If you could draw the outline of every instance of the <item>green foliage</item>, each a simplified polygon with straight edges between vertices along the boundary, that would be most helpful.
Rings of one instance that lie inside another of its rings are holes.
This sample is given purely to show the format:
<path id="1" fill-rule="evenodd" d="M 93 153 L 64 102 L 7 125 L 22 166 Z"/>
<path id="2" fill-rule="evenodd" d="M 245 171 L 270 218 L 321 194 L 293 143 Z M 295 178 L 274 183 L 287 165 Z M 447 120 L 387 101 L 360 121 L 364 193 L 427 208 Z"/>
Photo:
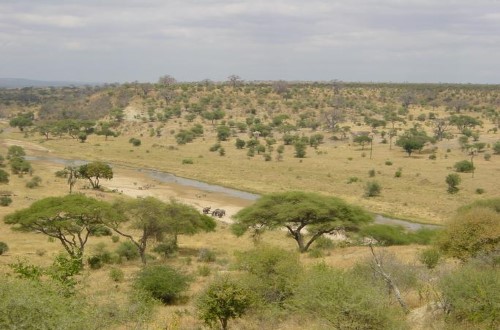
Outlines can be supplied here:
<path id="1" fill-rule="evenodd" d="M 492 149 L 493 147 L 494 154 L 495 154 L 499 155 L 500 153 L 500 140 L 498 141 L 497 141 L 493 144 Z"/>
<path id="2" fill-rule="evenodd" d="M 460 184 L 461 180 L 460 176 L 459 175 L 455 173 L 451 173 L 450 175 L 449 173 L 445 180 L 448 185 L 448 190 L 447 188 L 448 193 L 453 194 L 459 191 L 458 185 Z"/>
<path id="3" fill-rule="evenodd" d="M 9 177 L 10 175 L 5 170 L 1 169 L 0 170 L 0 183 L 4 183 L 5 184 L 9 183 Z"/>
<path id="4" fill-rule="evenodd" d="M 1 196 L 0 199 L 0 206 L 5 206 L 3 207 L 9 206 L 12 202 L 13 201 L 11 197 L 7 196 Z"/>
<path id="5" fill-rule="evenodd" d="M 9 121 L 9 125 L 12 127 L 18 127 L 21 132 L 23 132 L 25 128 L 33 125 L 34 114 L 31 112 L 27 113 L 24 113 L 17 116 Z"/>
<path id="6" fill-rule="evenodd" d="M 7 159 L 17 158 L 21 157 L 19 158 L 25 157 L 26 153 L 23 147 L 15 145 L 13 145 L 9 147 L 7 153 Z"/>
<path id="7" fill-rule="evenodd" d="M 182 162 L 182 164 L 186 164 L 190 165 L 195 163 L 194 162 L 193 159 L 185 158 L 187 159 L 183 159 Z"/>
<path id="8" fill-rule="evenodd" d="M 239 149 L 243 149 L 245 147 L 246 143 L 244 140 L 237 138 L 235 144 L 236 148 Z"/>
<path id="9" fill-rule="evenodd" d="M 376 173 L 377 172 L 373 169 L 369 170 L 368 173 L 369 177 L 375 177 Z"/>
<path id="10" fill-rule="evenodd" d="M 416 150 L 422 150 L 426 143 L 431 141 L 431 138 L 429 138 L 424 130 L 419 130 L 415 128 L 412 128 L 406 131 L 405 131 L 403 135 L 396 141 L 396 145 L 402 147 L 406 151 L 409 157 Z"/>
<path id="11" fill-rule="evenodd" d="M 139 256 L 139 251 L 137 246 L 133 243 L 129 241 L 124 241 L 126 242 L 121 242 L 116 249 L 116 253 L 121 257 L 126 259 L 127 260 L 135 260 L 140 257 Z"/>
<path id="12" fill-rule="evenodd" d="M 307 271 L 303 276 L 301 281 L 297 288 L 290 304 L 295 313 L 311 316 L 316 320 L 324 323 L 324 328 L 367 330 L 404 329 L 404 316 L 400 309 L 392 305 L 388 296 L 380 287 L 372 285 L 363 279 L 351 273 L 345 272 L 320 264 Z"/>
<path id="13" fill-rule="evenodd" d="M 111 180 L 113 177 L 113 172 L 111 166 L 102 162 L 97 161 L 82 165 L 78 169 L 78 175 L 83 178 L 88 179 L 93 189 L 100 189 L 100 179 L 104 179 Z"/>
<path id="14" fill-rule="evenodd" d="M 124 279 L 124 272 L 119 268 L 111 268 L 109 274 L 110 278 L 115 282 L 122 282 Z"/>
<path id="15" fill-rule="evenodd" d="M 232 280 L 227 277 L 224 277 L 214 280 L 203 293 L 199 296 L 197 303 L 198 314 L 200 319 L 209 327 L 214 327 L 218 322 L 223 330 L 228 328 L 227 324 L 230 319 L 239 318 L 248 310 L 252 303 L 251 293 L 237 282 Z"/>
<path id="16" fill-rule="evenodd" d="M 500 211 L 498 199 L 493 199 L 470 205 L 459 210 L 459 213 L 448 223 L 437 241 L 437 246 L 444 254 L 464 261 L 472 257 L 482 254 L 490 253 L 500 248 Z"/>
<path id="17" fill-rule="evenodd" d="M 429 269 L 434 269 L 438 264 L 441 258 L 441 254 L 439 250 L 435 248 L 431 247 L 421 251 L 418 256 L 419 257 L 419 261 L 423 264 Z"/>
<path id="18" fill-rule="evenodd" d="M 11 170 L 13 174 L 24 174 L 28 173 L 32 171 L 32 168 L 30 162 L 26 160 L 22 157 L 14 157 L 10 159 L 10 164 Z"/>
<path id="19" fill-rule="evenodd" d="M 455 163 L 454 167 L 457 172 L 471 172 L 474 170 L 474 166 L 472 162 L 467 160 L 463 160 L 456 163 Z"/>
<path id="20" fill-rule="evenodd" d="M 180 273 L 171 267 L 164 265 L 158 265 L 156 266 L 149 266 L 142 269 L 138 274 L 134 284 L 136 288 L 149 293 L 152 297 L 161 301 L 166 304 L 173 304 L 177 298 L 178 299 L 183 292 L 187 290 L 190 281 L 189 277 Z"/>
<path id="21" fill-rule="evenodd" d="M 407 231 L 403 226 L 397 226 L 381 224 L 373 224 L 363 227 L 360 231 L 360 235 L 373 238 L 378 241 L 379 245 L 387 246 L 396 245 L 407 245 L 412 243 L 425 245 L 430 244 L 433 238 L 437 235 L 437 231 L 423 228 L 416 231 Z"/>
<path id="22" fill-rule="evenodd" d="M 220 141 L 225 141 L 229 139 L 231 132 L 230 127 L 223 125 L 221 125 L 217 127 L 217 139 Z"/>
<path id="23" fill-rule="evenodd" d="M 31 178 L 31 180 L 26 183 L 26 187 L 30 189 L 32 189 L 39 186 L 42 181 L 42 180 L 39 176 L 35 176 Z"/>
<path id="24" fill-rule="evenodd" d="M 96 317 L 87 303 L 80 297 L 71 296 L 65 297 L 59 294 L 57 289 L 47 284 L 41 285 L 35 282 L 4 277 L 0 277 L 0 329 L 22 329 L 27 330 L 50 329 L 59 329 L 76 330 L 93 328 L 94 329 L 106 327 L 102 316 Z"/>
<path id="25" fill-rule="evenodd" d="M 179 145 L 182 145 L 193 141 L 195 137 L 195 134 L 191 131 L 183 130 L 181 130 L 175 135 L 176 141 Z"/>
<path id="26" fill-rule="evenodd" d="M 378 182 L 374 181 L 370 181 L 366 183 L 365 190 L 365 196 L 368 197 L 372 197 L 379 196 L 381 193 L 382 188 L 380 184 Z"/>
<path id="27" fill-rule="evenodd" d="M 130 142 L 133 146 L 137 147 L 141 145 L 142 143 L 142 141 L 140 139 L 136 138 L 130 138 L 129 140 L 129 144 Z"/>
<path id="28" fill-rule="evenodd" d="M 25 260 L 17 259 L 16 263 L 8 264 L 9 268 L 15 273 L 18 278 L 39 281 L 45 272 L 44 268 L 34 265 L 30 264 Z"/>
<path id="29" fill-rule="evenodd" d="M 300 251 L 305 253 L 313 242 L 323 234 L 333 232 L 340 227 L 350 230 L 357 230 L 361 225 L 372 221 L 371 216 L 359 207 L 350 205 L 338 198 L 325 196 L 319 194 L 296 191 L 281 193 L 276 193 L 263 196 L 252 205 L 239 211 L 234 217 L 235 221 L 232 227 L 233 232 L 238 235 L 242 235 L 250 228 L 256 237 L 265 230 L 269 229 L 286 228 L 297 243 Z M 307 241 L 302 229 L 308 232 Z"/>
<path id="30" fill-rule="evenodd" d="M 363 150 L 366 143 L 371 143 L 372 139 L 371 137 L 365 134 L 361 134 L 363 135 L 358 135 L 353 138 L 353 142 L 358 144 L 362 146 L 362 148 Z"/>
<path id="31" fill-rule="evenodd" d="M 307 145 L 304 141 L 298 140 L 294 142 L 295 153 L 295 157 L 298 158 L 305 158 Z"/>
<path id="32" fill-rule="evenodd" d="M 178 248 L 176 244 L 173 240 L 169 240 L 171 241 L 159 243 L 153 250 L 155 252 L 161 255 L 166 258 L 167 257 L 171 256 L 176 252 Z"/>
<path id="33" fill-rule="evenodd" d="M 475 267 L 471 265 L 467 265 L 456 270 L 450 274 L 440 279 L 439 283 L 445 300 L 449 307 L 450 312 L 447 318 L 447 323 L 466 326 L 463 328 L 474 329 L 497 329 L 500 325 L 500 279 L 498 268 L 492 267 Z"/>
<path id="34" fill-rule="evenodd" d="M 9 251 L 9 247 L 8 246 L 5 242 L 1 241 L 0 242 L 0 255 L 4 254 L 5 252 Z"/>
<path id="35" fill-rule="evenodd" d="M 256 294 L 256 298 L 261 301 L 261 304 L 270 304 L 283 307 L 287 300 L 292 297 L 297 287 L 299 278 L 302 272 L 302 269 L 298 255 L 277 247 L 270 247 L 262 246 L 255 249 L 237 254 L 237 268 L 246 272 L 246 274 L 241 280 L 250 290 Z"/>
<path id="36" fill-rule="evenodd" d="M 85 245 L 93 229 L 97 227 L 102 226 L 104 221 L 109 221 L 119 218 L 119 214 L 113 209 L 109 203 L 92 198 L 79 194 L 73 194 L 62 197 L 50 197 L 39 200 L 35 202 L 29 207 L 5 216 L 4 223 L 16 226 L 15 228 L 25 231 L 40 232 L 50 237 L 58 239 L 71 257 L 75 259 L 81 259 Z"/>
<path id="37" fill-rule="evenodd" d="M 216 143 L 209 148 L 209 151 L 214 152 L 220 149 L 221 148 L 221 144 L 218 142 Z"/>

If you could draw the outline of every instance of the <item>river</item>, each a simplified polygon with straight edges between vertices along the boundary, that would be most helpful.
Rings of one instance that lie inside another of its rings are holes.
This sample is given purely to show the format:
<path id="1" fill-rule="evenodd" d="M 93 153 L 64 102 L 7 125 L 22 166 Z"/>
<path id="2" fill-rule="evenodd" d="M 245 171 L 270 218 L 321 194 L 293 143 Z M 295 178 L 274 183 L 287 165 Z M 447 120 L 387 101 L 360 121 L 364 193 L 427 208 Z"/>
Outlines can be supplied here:
<path id="1" fill-rule="evenodd" d="M 259 195 L 239 190 L 211 184 L 188 178 L 179 177 L 171 173 L 166 172 L 153 169 L 140 168 L 129 166 L 115 165 L 110 162 L 109 166 L 119 166 L 129 168 L 148 175 L 153 179 L 163 183 L 174 183 L 178 185 L 196 188 L 203 191 L 220 193 L 235 198 L 254 201 L 260 197 Z M 440 228 L 442 226 L 429 224 L 423 224 L 387 217 L 376 213 L 374 219 L 376 223 L 382 224 L 386 224 L 405 227 L 408 230 L 415 231 L 423 228 L 434 229 Z M 79 166 L 88 163 L 88 161 L 82 160 L 70 160 L 57 157 L 39 156 L 26 156 L 25 159 L 32 161 L 44 161 L 59 164 L 66 166 Z"/>

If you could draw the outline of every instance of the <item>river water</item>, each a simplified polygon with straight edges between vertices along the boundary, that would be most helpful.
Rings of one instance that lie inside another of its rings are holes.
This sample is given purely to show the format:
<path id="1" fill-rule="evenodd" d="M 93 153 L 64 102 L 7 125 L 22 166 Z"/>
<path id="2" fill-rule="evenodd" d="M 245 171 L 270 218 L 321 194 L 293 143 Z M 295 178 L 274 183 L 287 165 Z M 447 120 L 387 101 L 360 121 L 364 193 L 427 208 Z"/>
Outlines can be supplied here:
<path id="1" fill-rule="evenodd" d="M 170 173 L 153 169 L 140 168 L 129 166 L 121 166 L 123 167 L 135 169 L 137 171 L 148 175 L 153 179 L 163 183 L 174 183 L 180 185 L 194 188 L 208 192 L 215 192 L 227 195 L 234 198 L 253 201 L 258 199 L 260 195 L 239 190 L 216 185 L 210 184 L 196 180 L 180 177 Z M 438 225 L 424 224 L 386 217 L 377 213 L 374 219 L 376 223 L 401 226 L 408 230 L 415 231 L 423 228 L 436 229 L 442 227 Z M 88 161 L 82 160 L 70 160 L 57 157 L 39 156 L 26 156 L 25 159 L 32 161 L 44 161 L 63 165 L 64 166 L 79 166 L 88 163 Z M 109 166 L 118 166 L 110 163 Z"/>

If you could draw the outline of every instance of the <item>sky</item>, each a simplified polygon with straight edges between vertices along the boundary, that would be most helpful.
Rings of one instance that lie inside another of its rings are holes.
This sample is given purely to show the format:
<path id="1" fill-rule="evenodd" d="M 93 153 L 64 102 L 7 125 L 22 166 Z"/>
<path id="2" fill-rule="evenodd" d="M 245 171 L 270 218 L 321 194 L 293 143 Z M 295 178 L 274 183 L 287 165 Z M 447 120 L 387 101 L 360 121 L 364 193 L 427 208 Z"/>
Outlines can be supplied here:
<path id="1" fill-rule="evenodd" d="M 229 75 L 238 75 L 244 80 L 274 80 L 388 82 L 500 83 L 500 0 L 8 0 L 0 0 L 0 77 L 87 82 L 156 82 L 160 76 L 168 74 L 180 81 L 225 81 Z"/>

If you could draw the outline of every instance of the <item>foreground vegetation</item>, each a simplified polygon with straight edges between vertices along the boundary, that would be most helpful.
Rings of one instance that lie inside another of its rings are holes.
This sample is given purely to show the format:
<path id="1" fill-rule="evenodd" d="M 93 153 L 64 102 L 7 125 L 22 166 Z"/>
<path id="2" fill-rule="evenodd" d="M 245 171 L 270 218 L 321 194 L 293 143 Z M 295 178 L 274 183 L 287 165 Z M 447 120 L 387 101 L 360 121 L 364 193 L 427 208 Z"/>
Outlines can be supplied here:
<path id="1" fill-rule="evenodd" d="M 206 327 L 245 329 L 385 329 L 424 328 L 493 329 L 500 327 L 499 304 L 500 280 L 498 269 L 500 234 L 500 199 L 494 175 L 498 170 L 498 90 L 489 86 L 317 84 L 243 84 L 237 79 L 225 84 L 204 83 L 182 84 L 163 78 L 156 84 L 134 84 L 81 88 L 1 90 L 0 112 L 10 125 L 4 125 L 0 180 L 4 189 L 1 194 L 0 281 L 0 327 L 40 328 L 148 328 L 199 329 Z M 116 178 L 122 164 L 145 166 L 264 194 L 261 199 L 236 213 L 233 225 L 215 221 L 198 208 L 153 192 L 135 200 L 105 187 Z M 400 227 L 375 224 L 366 209 L 444 225 L 443 230 L 410 231 Z M 57 156 L 92 161 L 86 165 L 66 167 L 29 160 L 28 155 L 47 155 L 47 149 Z"/>

